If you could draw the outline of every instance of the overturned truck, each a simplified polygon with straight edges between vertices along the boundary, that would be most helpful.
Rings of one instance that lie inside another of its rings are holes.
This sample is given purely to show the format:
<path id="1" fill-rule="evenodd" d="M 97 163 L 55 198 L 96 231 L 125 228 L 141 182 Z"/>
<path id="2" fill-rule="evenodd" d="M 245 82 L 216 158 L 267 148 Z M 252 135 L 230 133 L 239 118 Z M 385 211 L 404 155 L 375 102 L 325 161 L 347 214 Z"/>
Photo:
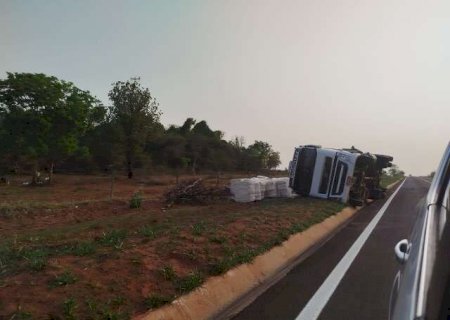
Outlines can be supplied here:
<path id="1" fill-rule="evenodd" d="M 365 153 L 353 147 L 348 149 L 338 149 L 324 148 L 314 145 L 307 145 L 296 147 L 293 158 L 290 163 L 289 168 L 289 186 L 299 195 L 316 197 L 340 201 L 344 203 L 348 203 L 355 206 L 360 206 L 367 202 L 368 199 L 379 199 L 385 196 L 385 189 L 380 186 L 380 180 L 383 169 L 391 166 L 393 157 L 385 155 Z"/>

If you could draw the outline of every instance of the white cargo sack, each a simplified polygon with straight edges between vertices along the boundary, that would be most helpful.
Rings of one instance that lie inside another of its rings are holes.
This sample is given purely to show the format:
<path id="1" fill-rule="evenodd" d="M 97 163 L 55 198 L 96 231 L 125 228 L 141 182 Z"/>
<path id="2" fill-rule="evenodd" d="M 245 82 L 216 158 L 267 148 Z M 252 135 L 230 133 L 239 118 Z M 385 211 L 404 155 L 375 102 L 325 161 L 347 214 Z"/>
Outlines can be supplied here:
<path id="1" fill-rule="evenodd" d="M 291 188 L 289 186 L 289 177 L 277 178 L 270 178 L 263 176 L 258 176 L 250 179 L 234 179 L 230 181 L 230 190 L 233 196 L 232 198 L 237 202 L 250 202 L 264 199 L 264 197 L 293 197 L 294 195 Z"/>

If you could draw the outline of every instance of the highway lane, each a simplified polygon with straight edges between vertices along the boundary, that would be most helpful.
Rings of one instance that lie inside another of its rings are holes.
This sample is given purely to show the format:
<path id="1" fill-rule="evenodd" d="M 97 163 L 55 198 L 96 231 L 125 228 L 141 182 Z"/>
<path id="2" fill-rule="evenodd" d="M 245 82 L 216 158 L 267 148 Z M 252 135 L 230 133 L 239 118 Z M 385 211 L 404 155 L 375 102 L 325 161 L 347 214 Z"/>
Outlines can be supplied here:
<path id="1" fill-rule="evenodd" d="M 420 178 L 408 177 L 400 188 L 391 192 L 397 192 L 390 201 L 389 196 L 385 199 L 377 201 L 359 211 L 351 221 L 331 239 L 243 310 L 233 318 L 237 320 L 252 319 L 321 319 L 388 319 L 389 299 L 392 282 L 399 267 L 395 259 L 393 248 L 398 241 L 409 236 L 417 215 L 416 207 L 428 190 L 430 183 Z M 353 260 L 346 260 L 361 236 L 369 232 L 371 220 L 374 227 Z M 345 271 L 342 278 L 330 276 L 335 275 L 346 261 L 349 266 Z M 318 310 L 318 317 L 312 317 L 308 310 Z M 330 281 L 335 283 L 330 286 Z"/>

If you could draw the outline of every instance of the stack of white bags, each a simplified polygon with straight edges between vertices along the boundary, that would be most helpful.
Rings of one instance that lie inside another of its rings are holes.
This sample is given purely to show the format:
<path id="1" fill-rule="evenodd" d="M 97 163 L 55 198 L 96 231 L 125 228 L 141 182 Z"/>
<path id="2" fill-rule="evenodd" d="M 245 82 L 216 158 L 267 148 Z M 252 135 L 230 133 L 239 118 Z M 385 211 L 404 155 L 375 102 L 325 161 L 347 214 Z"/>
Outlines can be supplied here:
<path id="1" fill-rule="evenodd" d="M 287 197 L 289 198 L 294 196 L 292 190 L 289 186 L 289 177 L 277 178 L 270 178 L 263 176 L 257 176 L 257 177 L 246 179 L 232 179 L 230 183 L 230 190 L 233 196 L 233 199 L 237 202 L 252 202 L 257 200 L 261 200 L 265 198 L 283 197 Z"/>

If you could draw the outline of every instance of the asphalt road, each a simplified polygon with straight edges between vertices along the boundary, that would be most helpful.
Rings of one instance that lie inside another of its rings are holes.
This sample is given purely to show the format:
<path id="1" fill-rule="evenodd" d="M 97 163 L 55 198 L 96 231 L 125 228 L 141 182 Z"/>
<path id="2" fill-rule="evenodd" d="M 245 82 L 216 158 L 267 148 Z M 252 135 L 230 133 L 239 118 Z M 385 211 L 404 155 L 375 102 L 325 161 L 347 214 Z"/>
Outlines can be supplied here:
<path id="1" fill-rule="evenodd" d="M 385 199 L 376 201 L 359 211 L 345 227 L 310 256 L 293 269 L 284 277 L 233 318 L 237 320 L 252 319 L 274 319 L 323 320 L 334 319 L 338 320 L 387 319 L 389 310 L 389 300 L 392 283 L 399 266 L 394 256 L 394 246 L 399 240 L 409 237 L 417 215 L 416 207 L 428 190 L 430 183 L 421 178 L 408 177 L 401 186 L 391 191 Z"/>

